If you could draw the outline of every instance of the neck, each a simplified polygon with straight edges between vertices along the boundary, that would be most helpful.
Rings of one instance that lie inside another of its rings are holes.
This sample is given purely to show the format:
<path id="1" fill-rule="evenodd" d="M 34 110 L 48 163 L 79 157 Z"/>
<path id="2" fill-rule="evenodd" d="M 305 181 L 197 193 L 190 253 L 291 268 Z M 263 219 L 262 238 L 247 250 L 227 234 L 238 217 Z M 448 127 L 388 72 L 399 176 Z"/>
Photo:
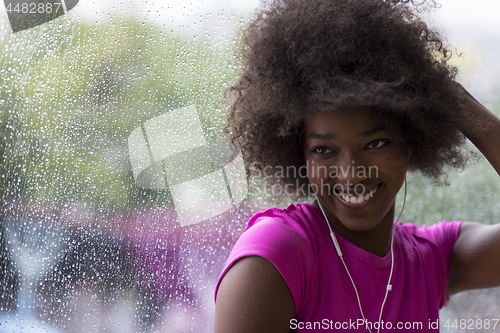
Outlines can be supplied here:
<path id="1" fill-rule="evenodd" d="M 378 224 L 377 226 L 369 230 L 363 231 L 353 231 L 347 228 L 340 222 L 336 216 L 327 210 L 324 211 L 328 219 L 330 226 L 347 240 L 358 247 L 379 257 L 384 257 L 390 251 L 391 233 L 393 226 L 395 204 L 393 204 L 387 213 Z M 313 204 L 319 208 L 317 200 Z"/>

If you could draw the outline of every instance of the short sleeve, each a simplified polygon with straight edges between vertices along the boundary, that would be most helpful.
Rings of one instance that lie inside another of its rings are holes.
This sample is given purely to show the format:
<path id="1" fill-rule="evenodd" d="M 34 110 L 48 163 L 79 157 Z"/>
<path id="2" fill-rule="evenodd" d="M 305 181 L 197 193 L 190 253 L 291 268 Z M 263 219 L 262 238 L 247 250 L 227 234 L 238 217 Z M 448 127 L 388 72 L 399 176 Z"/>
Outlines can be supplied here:
<path id="1" fill-rule="evenodd" d="M 439 250 L 439 255 L 442 256 L 445 267 L 438 267 L 436 268 L 438 272 L 444 272 L 438 278 L 440 293 L 440 307 L 444 307 L 447 306 L 449 299 L 445 296 L 447 282 L 449 277 L 449 268 L 452 252 L 458 236 L 460 227 L 462 223 L 461 221 L 456 221 L 452 222 L 440 222 L 431 226 L 425 225 L 420 228 L 415 232 L 417 236 L 428 240 L 436 246 Z M 434 255 L 438 257 L 438 254 Z"/>
<path id="2" fill-rule="evenodd" d="M 418 232 L 418 236 L 426 238 L 430 240 L 439 247 L 442 253 L 444 254 L 446 262 L 450 262 L 452 251 L 458 237 L 460 227 L 462 223 L 461 221 L 456 221 L 452 222 L 440 222 L 436 224 L 429 226 L 425 225 L 420 228 Z"/>
<path id="3" fill-rule="evenodd" d="M 215 296 L 222 279 L 226 273 L 235 262 L 244 257 L 253 256 L 259 256 L 264 258 L 273 264 L 283 277 L 291 293 L 294 303 L 296 311 L 304 299 L 306 282 L 311 271 L 314 259 L 305 239 L 284 220 L 277 217 L 260 217 L 255 223 L 246 229 L 235 245 L 226 263 L 222 273 L 216 285 Z"/>

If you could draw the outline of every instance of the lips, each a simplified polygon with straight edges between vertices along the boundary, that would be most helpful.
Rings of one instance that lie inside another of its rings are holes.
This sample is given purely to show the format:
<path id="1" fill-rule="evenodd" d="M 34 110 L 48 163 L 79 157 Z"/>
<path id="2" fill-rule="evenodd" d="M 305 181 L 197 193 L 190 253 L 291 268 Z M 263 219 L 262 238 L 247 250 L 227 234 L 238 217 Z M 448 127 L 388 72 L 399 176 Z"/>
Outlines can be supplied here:
<path id="1" fill-rule="evenodd" d="M 365 194 L 356 195 L 356 194 L 336 193 L 335 193 L 338 198 L 342 201 L 349 204 L 360 204 L 365 203 L 369 201 L 373 198 L 375 194 L 381 186 L 381 184 L 380 184 L 375 187 Z"/>

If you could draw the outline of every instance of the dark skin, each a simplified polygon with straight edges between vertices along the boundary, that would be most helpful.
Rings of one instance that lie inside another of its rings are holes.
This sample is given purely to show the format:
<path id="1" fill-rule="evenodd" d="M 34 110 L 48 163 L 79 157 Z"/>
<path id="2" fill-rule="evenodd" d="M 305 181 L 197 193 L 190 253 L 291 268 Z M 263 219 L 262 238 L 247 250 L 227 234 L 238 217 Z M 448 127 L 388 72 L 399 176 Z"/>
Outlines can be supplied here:
<path id="1" fill-rule="evenodd" d="M 490 225 L 468 222 L 464 222 L 461 227 L 459 236 L 453 250 L 450 266 L 450 275 L 446 292 L 449 296 L 465 290 L 496 287 L 500 285 L 500 224 Z M 488 160 L 499 176 L 500 174 L 500 125 L 500 120 L 482 105 L 463 88 L 459 86 L 465 97 L 469 112 L 472 118 L 477 119 L 488 126 L 486 130 L 480 133 L 470 133 L 467 128 L 461 130 Z"/>
<path id="2" fill-rule="evenodd" d="M 308 174 L 309 183 L 316 192 L 317 199 L 321 202 L 331 226 L 353 244 L 381 257 L 389 251 L 389 238 L 393 224 L 395 199 L 405 179 L 407 167 L 406 157 L 377 117 L 375 111 L 367 108 L 348 110 L 334 110 L 317 114 L 309 120 L 305 127 L 305 140 L 304 151 L 306 165 L 310 166 Z M 356 199 L 355 203 L 346 202 L 346 195 L 348 199 Z M 376 191 L 373 197 L 365 197 L 372 191 Z M 358 203 L 359 198 L 362 202 Z"/>
<path id="3" fill-rule="evenodd" d="M 397 147 L 391 143 L 387 144 L 377 140 L 393 139 L 382 131 L 374 133 L 374 137 L 359 135 L 371 126 L 353 131 L 353 128 L 346 128 L 350 122 L 345 122 L 337 130 L 335 138 L 324 136 L 330 126 L 320 127 L 309 122 L 306 127 L 306 134 L 322 134 L 323 136 L 313 135 L 305 144 L 305 157 L 329 165 L 351 165 L 362 166 L 370 163 L 379 166 L 379 177 L 351 177 L 350 183 L 363 183 L 368 191 L 374 187 L 379 186 L 377 198 L 374 194 L 361 208 L 339 201 L 339 193 L 326 191 L 318 194 L 332 227 L 354 244 L 376 255 L 383 256 L 389 252 L 391 226 L 394 219 L 394 203 L 397 191 L 402 187 L 401 174 L 406 173 L 405 159 L 401 157 Z M 273 265 L 263 258 L 252 256 L 241 259 L 232 266 L 224 277 L 218 289 L 216 306 L 215 333 L 244 333 L 248 332 L 277 333 L 290 332 L 290 321 L 294 316 L 294 303 L 290 292 L 283 278 Z M 446 290 L 447 297 L 466 290 L 500 286 L 500 224 L 492 225 L 464 222 L 453 250 L 450 265 L 450 275 Z M 464 95 L 468 111 L 472 117 L 489 125 L 487 129 L 477 134 L 473 134 L 466 128 L 460 129 L 486 157 L 500 176 L 500 120 L 472 97 L 466 90 L 459 86 Z M 332 179 L 318 177 L 309 181 L 324 185 L 347 181 L 346 174 Z M 364 125 L 377 125 L 369 115 L 370 110 L 357 110 L 358 121 L 365 119 Z M 404 168 L 394 176 L 392 167 Z M 317 120 L 317 124 L 325 123 L 328 117 Z M 383 160 L 389 158 L 394 158 L 388 165 Z M 332 119 L 339 115 L 334 112 L 329 114 Z"/>

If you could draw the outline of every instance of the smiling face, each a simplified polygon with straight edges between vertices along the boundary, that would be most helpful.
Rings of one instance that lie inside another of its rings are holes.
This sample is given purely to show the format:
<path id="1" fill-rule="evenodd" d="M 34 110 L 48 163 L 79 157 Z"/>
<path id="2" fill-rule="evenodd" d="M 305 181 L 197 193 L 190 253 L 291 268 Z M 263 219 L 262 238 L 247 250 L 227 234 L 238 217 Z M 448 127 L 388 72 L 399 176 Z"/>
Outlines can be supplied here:
<path id="1" fill-rule="evenodd" d="M 345 111 L 340 110 L 321 112 L 310 118 L 305 127 L 305 144 L 304 149 L 309 181 L 324 209 L 333 227 L 342 234 L 352 232 L 359 232 L 377 229 L 390 231 L 393 222 L 395 198 L 404 181 L 407 169 L 406 157 L 371 109 L 362 108 Z"/>

